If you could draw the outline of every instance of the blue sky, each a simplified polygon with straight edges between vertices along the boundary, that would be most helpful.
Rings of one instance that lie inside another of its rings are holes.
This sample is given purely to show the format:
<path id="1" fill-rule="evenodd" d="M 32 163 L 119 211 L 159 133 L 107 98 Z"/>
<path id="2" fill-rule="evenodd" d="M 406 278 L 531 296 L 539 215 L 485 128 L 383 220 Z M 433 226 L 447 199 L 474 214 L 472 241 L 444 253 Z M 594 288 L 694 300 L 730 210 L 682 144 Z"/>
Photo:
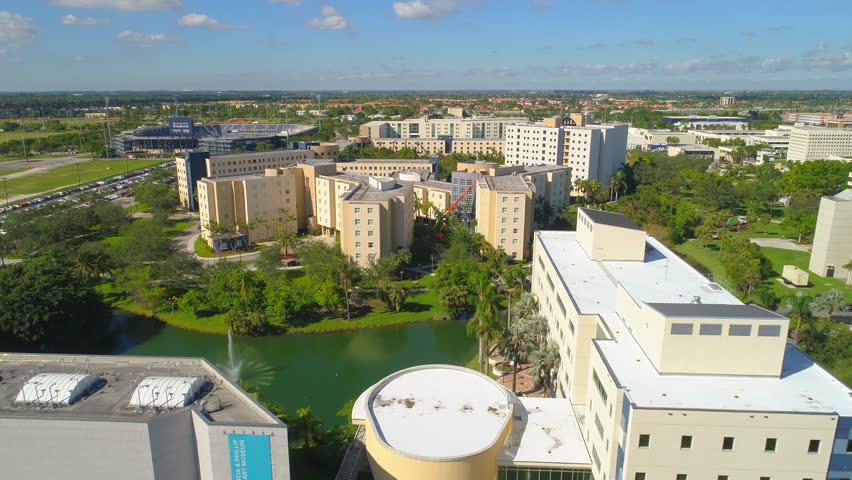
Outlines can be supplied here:
<path id="1" fill-rule="evenodd" d="M 0 0 L 0 91 L 66 90 L 301 89 L 728 89 L 850 89 L 852 85 L 852 3 L 848 0 L 795 2 L 664 0 L 238 0 Z"/>

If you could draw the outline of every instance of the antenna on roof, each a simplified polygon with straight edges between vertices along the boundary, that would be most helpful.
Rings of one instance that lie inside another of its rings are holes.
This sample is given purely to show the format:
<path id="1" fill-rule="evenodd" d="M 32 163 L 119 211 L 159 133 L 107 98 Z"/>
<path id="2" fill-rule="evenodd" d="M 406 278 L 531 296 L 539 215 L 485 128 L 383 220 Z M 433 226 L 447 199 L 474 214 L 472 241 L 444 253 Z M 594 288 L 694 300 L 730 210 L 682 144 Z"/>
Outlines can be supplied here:
<path id="1" fill-rule="evenodd" d="M 693 298 L 693 302 L 691 303 L 700 304 L 701 304 L 701 297 L 699 296 L 694 296 Z"/>

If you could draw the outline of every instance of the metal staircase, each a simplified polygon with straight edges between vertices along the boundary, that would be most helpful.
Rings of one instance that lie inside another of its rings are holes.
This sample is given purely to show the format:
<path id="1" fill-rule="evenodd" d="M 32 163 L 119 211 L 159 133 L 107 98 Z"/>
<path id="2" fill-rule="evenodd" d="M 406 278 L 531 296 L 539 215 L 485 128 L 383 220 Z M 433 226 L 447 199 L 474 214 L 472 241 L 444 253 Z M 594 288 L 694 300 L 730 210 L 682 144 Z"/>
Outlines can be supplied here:
<path id="1" fill-rule="evenodd" d="M 335 479 L 336 480 L 355 480 L 360 473 L 362 464 L 365 458 L 365 428 L 362 424 L 358 429 L 352 441 L 348 447 Z"/>

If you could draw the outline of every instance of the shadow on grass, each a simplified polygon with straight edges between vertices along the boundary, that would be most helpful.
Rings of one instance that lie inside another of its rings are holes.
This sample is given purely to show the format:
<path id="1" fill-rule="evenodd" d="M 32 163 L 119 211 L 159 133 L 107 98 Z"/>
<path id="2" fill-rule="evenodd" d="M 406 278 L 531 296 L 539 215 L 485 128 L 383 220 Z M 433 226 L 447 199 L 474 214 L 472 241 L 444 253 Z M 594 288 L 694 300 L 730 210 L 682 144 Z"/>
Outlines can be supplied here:
<path id="1" fill-rule="evenodd" d="M 402 306 L 400 314 L 401 313 L 407 312 L 416 313 L 428 311 L 432 308 L 430 305 L 422 303 L 416 302 L 405 302 Z"/>

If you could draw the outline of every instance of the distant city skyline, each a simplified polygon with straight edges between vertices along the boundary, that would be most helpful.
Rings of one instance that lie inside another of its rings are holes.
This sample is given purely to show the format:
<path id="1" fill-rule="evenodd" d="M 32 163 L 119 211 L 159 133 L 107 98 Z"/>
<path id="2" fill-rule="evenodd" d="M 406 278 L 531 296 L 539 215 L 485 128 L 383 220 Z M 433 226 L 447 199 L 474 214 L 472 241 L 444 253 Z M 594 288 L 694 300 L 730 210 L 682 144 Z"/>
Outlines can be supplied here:
<path id="1" fill-rule="evenodd" d="M 621 0 L 566 1 L 560 0 L 330 0 L 248 0 L 238 3 L 189 0 L 0 0 L 0 91 L 153 90 L 512 90 L 591 89 L 728 90 L 849 89 L 852 84 L 852 38 L 846 24 L 852 13 L 852 5 L 845 1 L 817 0 L 795 10 L 753 1 L 688 2 Z"/>

